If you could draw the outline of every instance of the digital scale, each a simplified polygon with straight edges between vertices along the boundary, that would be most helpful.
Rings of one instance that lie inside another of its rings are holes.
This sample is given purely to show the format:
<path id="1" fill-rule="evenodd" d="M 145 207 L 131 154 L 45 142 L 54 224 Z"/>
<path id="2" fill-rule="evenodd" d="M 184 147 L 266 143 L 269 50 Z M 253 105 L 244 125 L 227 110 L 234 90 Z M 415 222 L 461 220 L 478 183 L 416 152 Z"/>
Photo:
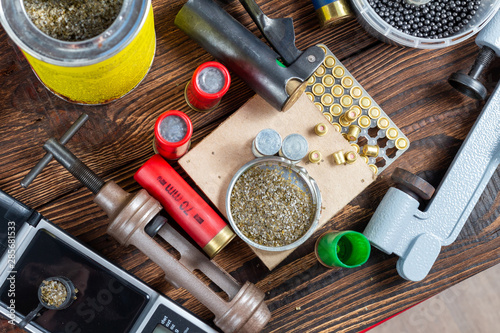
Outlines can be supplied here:
<path id="1" fill-rule="evenodd" d="M 47 220 L 40 214 L 0 190 L 0 313 L 12 324 L 19 324 L 39 303 L 37 294 L 40 284 L 49 277 L 63 276 L 71 280 L 78 291 L 74 302 L 67 308 L 59 310 L 44 309 L 25 328 L 28 332 L 39 333 L 90 333 L 177 333 L 218 332 L 198 318 L 165 296 L 160 294 L 129 273 L 113 264 Z"/>

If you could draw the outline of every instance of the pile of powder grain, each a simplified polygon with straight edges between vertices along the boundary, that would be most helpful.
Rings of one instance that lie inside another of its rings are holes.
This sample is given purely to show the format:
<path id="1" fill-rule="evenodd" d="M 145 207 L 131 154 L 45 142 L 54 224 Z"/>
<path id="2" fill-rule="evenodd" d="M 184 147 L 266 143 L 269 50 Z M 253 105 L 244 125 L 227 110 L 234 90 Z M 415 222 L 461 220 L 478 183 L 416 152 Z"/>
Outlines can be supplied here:
<path id="1" fill-rule="evenodd" d="M 118 15 L 122 6 L 123 0 L 24 0 L 24 4 L 27 14 L 35 25 L 46 34 L 56 39 L 67 41 L 79 41 L 89 39 L 102 33 L 111 25 Z"/>
<path id="2" fill-rule="evenodd" d="M 310 226 L 315 207 L 310 194 L 305 192 L 289 179 L 295 177 L 290 170 L 264 169 L 253 167 L 243 173 L 236 182 L 231 193 L 231 212 L 233 220 L 240 231 L 248 238 L 258 244 L 273 247 L 283 246 L 293 243 L 305 234 Z"/>
<path id="3" fill-rule="evenodd" d="M 46 281 L 44 280 L 40 288 L 41 296 L 42 301 L 47 305 L 56 308 L 60 307 L 66 300 L 68 296 L 68 292 L 64 284 L 58 281 L 54 280 Z"/>

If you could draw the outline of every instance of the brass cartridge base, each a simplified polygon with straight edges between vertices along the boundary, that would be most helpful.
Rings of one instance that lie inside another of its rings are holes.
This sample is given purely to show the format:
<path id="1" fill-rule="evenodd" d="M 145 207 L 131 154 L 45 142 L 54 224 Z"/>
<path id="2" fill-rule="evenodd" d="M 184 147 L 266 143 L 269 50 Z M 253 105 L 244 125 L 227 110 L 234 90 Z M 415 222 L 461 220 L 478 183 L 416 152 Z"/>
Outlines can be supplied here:
<path id="1" fill-rule="evenodd" d="M 338 0 L 324 6 L 316 10 L 317 15 L 320 22 L 320 28 L 326 28 L 330 26 L 336 25 L 348 20 L 352 19 L 355 17 L 353 12 L 347 0 Z"/>

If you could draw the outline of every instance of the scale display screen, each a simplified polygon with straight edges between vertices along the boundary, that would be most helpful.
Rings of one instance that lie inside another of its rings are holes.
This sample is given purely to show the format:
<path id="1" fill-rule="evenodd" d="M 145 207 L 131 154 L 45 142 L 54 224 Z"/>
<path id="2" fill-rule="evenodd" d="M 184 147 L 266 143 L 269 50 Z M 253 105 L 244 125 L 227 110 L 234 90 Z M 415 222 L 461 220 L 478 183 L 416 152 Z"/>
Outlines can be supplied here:
<path id="1" fill-rule="evenodd" d="M 129 332 L 148 301 L 148 295 L 144 293 L 126 281 L 121 279 L 106 268 L 46 231 L 42 229 L 35 236 L 26 250 L 18 260 L 14 270 L 15 282 L 7 280 L 0 289 L 0 300 L 7 305 L 14 299 L 16 312 L 24 317 L 39 304 L 37 293 L 40 285 L 45 278 L 63 276 L 71 280 L 78 290 L 76 295 L 77 299 L 66 309 L 56 310 L 43 309 L 40 315 L 32 322 L 49 332 L 80 333 L 90 332 L 95 333 L 120 333 Z M 14 295 L 11 287 L 16 285 Z"/>
<path id="2" fill-rule="evenodd" d="M 152 333 L 174 333 L 174 332 L 168 329 L 162 325 L 158 324 Z"/>

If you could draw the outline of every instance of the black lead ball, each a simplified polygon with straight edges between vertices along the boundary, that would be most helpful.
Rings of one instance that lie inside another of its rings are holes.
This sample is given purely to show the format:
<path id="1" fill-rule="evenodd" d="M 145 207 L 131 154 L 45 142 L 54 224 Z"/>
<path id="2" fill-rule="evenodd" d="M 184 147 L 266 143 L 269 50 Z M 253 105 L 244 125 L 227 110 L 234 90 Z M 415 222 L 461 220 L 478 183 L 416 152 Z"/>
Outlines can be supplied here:
<path id="1" fill-rule="evenodd" d="M 414 5 L 410 4 L 405 0 L 368 0 L 368 3 L 381 18 L 390 25 L 404 33 L 417 37 L 435 39 L 448 37 L 454 35 L 464 28 L 473 18 L 481 4 L 481 0 L 463 1 L 437 0 L 431 1 L 424 5 Z"/>

